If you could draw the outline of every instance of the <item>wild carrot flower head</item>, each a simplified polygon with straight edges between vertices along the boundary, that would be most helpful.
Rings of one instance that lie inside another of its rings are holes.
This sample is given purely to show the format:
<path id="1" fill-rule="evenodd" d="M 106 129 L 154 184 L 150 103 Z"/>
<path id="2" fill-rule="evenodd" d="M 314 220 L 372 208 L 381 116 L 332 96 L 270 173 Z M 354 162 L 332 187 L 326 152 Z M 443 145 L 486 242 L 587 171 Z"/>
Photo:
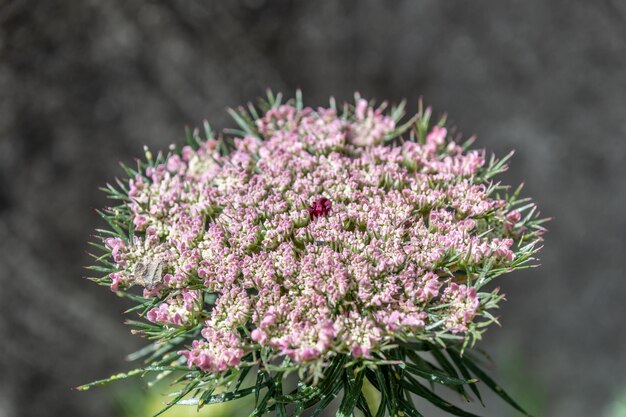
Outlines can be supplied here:
<path id="1" fill-rule="evenodd" d="M 108 210 L 107 216 L 122 233 L 103 241 L 111 256 L 111 272 L 99 282 L 108 283 L 113 291 L 125 292 L 134 285 L 143 287 L 143 311 L 149 324 L 142 330 L 162 343 L 171 343 L 168 359 L 179 361 L 197 372 L 226 375 L 254 365 L 265 371 L 281 360 L 306 374 L 322 378 L 336 357 L 366 363 L 400 358 L 394 348 L 399 342 L 465 343 L 478 337 L 494 319 L 490 312 L 502 297 L 496 290 L 483 287 L 494 277 L 522 266 L 531 260 L 542 231 L 532 205 L 520 206 L 517 193 L 491 179 L 506 168 L 505 161 L 487 160 L 484 150 L 470 150 L 448 131 L 443 120 L 432 127 L 428 108 L 401 125 L 402 107 L 387 112 L 359 97 L 340 113 L 335 106 L 313 109 L 302 105 L 300 101 L 283 104 L 275 100 L 262 112 L 255 109 L 233 113 L 243 130 L 227 141 L 207 131 L 207 138 L 153 159 L 151 154 L 116 195 L 123 200 L 122 206 Z"/>

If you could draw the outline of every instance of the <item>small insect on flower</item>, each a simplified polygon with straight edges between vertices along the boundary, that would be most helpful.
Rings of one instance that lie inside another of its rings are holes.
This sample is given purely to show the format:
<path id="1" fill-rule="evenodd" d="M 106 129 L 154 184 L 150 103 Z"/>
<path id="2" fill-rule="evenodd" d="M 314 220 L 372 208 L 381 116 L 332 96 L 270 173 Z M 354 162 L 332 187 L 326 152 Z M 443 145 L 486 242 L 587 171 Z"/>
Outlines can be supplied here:
<path id="1" fill-rule="evenodd" d="M 163 261 L 157 260 L 145 260 L 142 262 L 138 262 L 135 267 L 132 276 L 132 285 L 140 285 L 151 291 L 159 284 L 163 281 L 163 273 L 165 265 Z"/>

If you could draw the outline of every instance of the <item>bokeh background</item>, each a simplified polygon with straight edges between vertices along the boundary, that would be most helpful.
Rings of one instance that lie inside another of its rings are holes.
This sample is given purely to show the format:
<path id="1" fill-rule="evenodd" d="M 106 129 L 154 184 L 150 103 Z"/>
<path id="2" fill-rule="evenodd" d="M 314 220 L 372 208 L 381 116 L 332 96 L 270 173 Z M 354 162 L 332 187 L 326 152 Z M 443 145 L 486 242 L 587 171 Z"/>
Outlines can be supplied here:
<path id="1" fill-rule="evenodd" d="M 232 125 L 223 110 L 262 95 L 267 87 L 290 94 L 301 87 L 308 105 L 325 104 L 330 96 L 349 101 L 356 90 L 367 97 L 395 101 L 406 98 L 413 111 L 421 95 L 438 112 L 447 111 L 452 124 L 500 156 L 515 148 L 517 152 L 505 181 L 526 183 L 526 193 L 535 197 L 544 215 L 553 217 L 542 254 L 542 267 L 504 277 L 499 283 L 509 300 L 499 312 L 503 328 L 492 328 L 481 345 L 495 358 L 494 372 L 505 388 L 538 416 L 572 417 L 585 416 L 618 417 L 626 416 L 626 280 L 623 261 L 626 254 L 626 3 L 622 0 L 382 1 L 210 0 L 83 0 L 3 0 L 0 9 L 0 416 L 143 416 L 164 400 L 135 383 L 78 394 L 69 388 L 132 367 L 122 359 L 142 342 L 122 324 L 125 303 L 113 294 L 83 279 L 91 231 L 102 224 L 93 210 L 107 203 L 98 188 L 122 173 L 117 161 L 132 164 L 145 144 L 156 150 L 183 139 L 183 127 L 200 125 L 205 117 L 218 129 Z M 484 416 L 515 416 L 497 400 L 489 396 Z M 213 416 L 231 415 L 241 408 L 214 410 Z M 168 416 L 193 415 L 175 409 Z"/>

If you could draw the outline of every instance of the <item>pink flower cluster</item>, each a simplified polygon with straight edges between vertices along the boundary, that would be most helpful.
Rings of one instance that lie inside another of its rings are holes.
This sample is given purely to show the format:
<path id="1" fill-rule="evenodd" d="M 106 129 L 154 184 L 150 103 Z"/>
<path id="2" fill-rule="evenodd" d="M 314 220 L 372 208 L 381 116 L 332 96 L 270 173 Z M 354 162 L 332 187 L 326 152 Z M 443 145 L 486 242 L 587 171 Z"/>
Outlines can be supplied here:
<path id="1" fill-rule="evenodd" d="M 209 370 L 213 372 L 221 372 L 225 371 L 229 368 L 239 365 L 244 354 L 244 350 L 240 346 L 242 342 L 235 332 L 223 329 L 210 327 L 206 326 L 202 332 L 203 340 L 194 340 L 192 343 L 192 349 L 180 352 L 187 360 L 189 368 L 196 366 L 204 370 Z"/>
<path id="2" fill-rule="evenodd" d="M 161 323 L 170 326 L 182 327 L 191 324 L 198 314 L 201 307 L 201 299 L 202 295 L 201 291 L 195 290 L 189 290 L 185 288 L 180 294 L 169 298 L 158 306 L 153 308 L 147 312 L 146 316 L 149 321 L 157 323 Z"/>
<path id="3" fill-rule="evenodd" d="M 195 150 L 187 146 L 161 164 L 130 180 L 129 194 L 135 235 L 130 243 L 114 238 L 106 241 L 120 270 L 111 275 L 113 291 L 132 284 L 136 263 L 163 262 L 165 274 L 155 292 L 169 294 L 161 304 L 148 312 L 148 320 L 168 326 L 182 326 L 203 322 L 202 339 L 194 341 L 190 349 L 182 352 L 190 365 L 216 373 L 238 365 L 246 352 L 260 347 L 302 363 L 324 358 L 332 352 L 343 352 L 358 357 L 369 357 L 398 336 L 418 336 L 428 331 L 467 332 L 482 303 L 475 289 L 454 282 L 454 272 L 467 266 L 504 265 L 516 258 L 513 247 L 518 214 L 507 210 L 505 201 L 496 199 L 475 179 L 485 162 L 484 151 L 467 151 L 449 139 L 446 127 L 433 127 L 422 143 L 408 140 L 394 145 L 388 141 L 396 128 L 394 120 L 360 99 L 348 117 L 340 117 L 333 108 L 301 109 L 286 104 L 272 109 L 255 122 L 260 138 L 248 136 L 234 140 L 235 149 L 225 156 L 217 152 L 218 140 L 210 139 Z M 202 305 L 203 293 L 218 294 L 214 306 Z M 201 286 L 202 290 L 187 290 L 190 285 Z"/>

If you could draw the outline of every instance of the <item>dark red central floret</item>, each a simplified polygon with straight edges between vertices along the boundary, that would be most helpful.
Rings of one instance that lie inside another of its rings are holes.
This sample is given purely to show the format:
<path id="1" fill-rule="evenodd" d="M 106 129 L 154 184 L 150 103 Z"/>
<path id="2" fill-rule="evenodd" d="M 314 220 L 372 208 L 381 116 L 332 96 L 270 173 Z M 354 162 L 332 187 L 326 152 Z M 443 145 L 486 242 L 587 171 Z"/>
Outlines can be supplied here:
<path id="1" fill-rule="evenodd" d="M 328 214 L 331 210 L 332 204 L 330 200 L 324 197 L 322 197 L 315 201 L 308 209 L 310 216 L 312 220 L 318 217 L 324 216 Z"/>

